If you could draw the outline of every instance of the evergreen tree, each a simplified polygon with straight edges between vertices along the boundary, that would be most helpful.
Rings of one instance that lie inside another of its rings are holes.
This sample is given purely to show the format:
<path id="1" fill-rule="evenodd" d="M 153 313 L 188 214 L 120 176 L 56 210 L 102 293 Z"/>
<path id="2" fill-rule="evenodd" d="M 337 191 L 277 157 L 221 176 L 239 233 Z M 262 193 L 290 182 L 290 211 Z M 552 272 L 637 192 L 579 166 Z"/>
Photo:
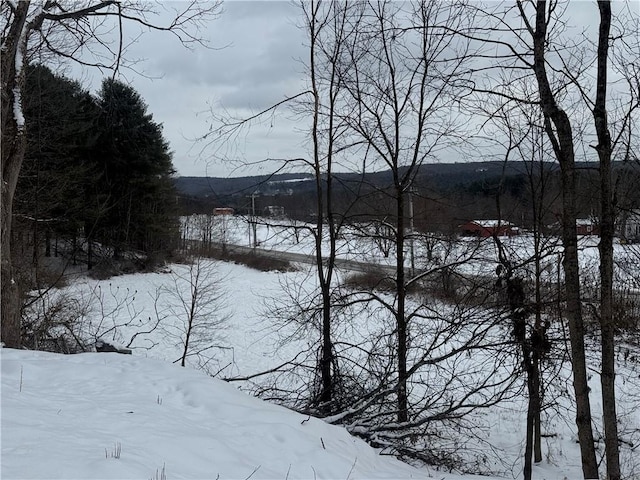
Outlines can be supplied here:
<path id="1" fill-rule="evenodd" d="M 91 95 L 77 82 L 55 74 L 44 65 L 32 65 L 27 68 L 24 111 L 29 127 L 25 157 L 18 184 L 15 208 L 19 228 L 16 233 L 29 237 L 29 241 L 19 243 L 33 245 L 33 264 L 37 266 L 38 258 L 44 248 L 45 255 L 51 255 L 51 238 L 59 238 L 76 240 L 80 234 L 89 207 L 84 200 L 86 188 L 90 184 L 94 165 L 91 159 L 97 136 L 96 124 L 97 106 Z"/>
<path id="2" fill-rule="evenodd" d="M 147 112 L 147 105 L 133 88 L 117 80 L 109 78 L 104 80 L 97 100 L 101 110 L 99 122 L 101 134 L 99 141 L 100 175 L 97 192 L 98 202 L 105 207 L 103 215 L 96 219 L 96 238 L 113 248 L 115 258 L 125 249 L 134 249 L 150 254 L 166 253 L 171 250 L 172 243 L 177 236 L 178 226 L 175 206 L 176 198 L 171 177 L 174 173 L 171 154 L 167 141 L 163 138 L 161 125 L 153 121 L 152 115 Z"/>

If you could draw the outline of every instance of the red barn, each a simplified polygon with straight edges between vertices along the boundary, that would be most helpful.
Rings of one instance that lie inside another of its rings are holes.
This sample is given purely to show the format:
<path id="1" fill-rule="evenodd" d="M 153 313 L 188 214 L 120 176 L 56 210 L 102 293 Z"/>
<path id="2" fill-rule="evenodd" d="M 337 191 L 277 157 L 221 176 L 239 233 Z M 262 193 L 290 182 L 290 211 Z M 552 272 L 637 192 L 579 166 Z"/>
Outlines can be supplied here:
<path id="1" fill-rule="evenodd" d="M 599 235 L 600 233 L 599 226 L 596 220 L 589 218 L 584 219 L 576 219 L 576 223 L 577 235 Z"/>
<path id="2" fill-rule="evenodd" d="M 234 209 L 229 207 L 219 207 L 213 209 L 213 214 L 217 216 L 220 215 L 228 216 L 234 214 Z"/>
<path id="3" fill-rule="evenodd" d="M 580 218 L 576 219 L 576 227 L 577 235 L 583 236 L 600 235 L 600 228 L 598 219 L 594 217 L 587 218 Z M 556 214 L 558 221 L 551 225 L 548 227 L 559 236 L 562 230 L 562 226 L 561 215 Z"/>
<path id="4" fill-rule="evenodd" d="M 509 236 L 509 237 L 519 234 L 518 227 L 511 223 L 506 221 L 492 220 L 472 220 L 460 226 L 462 236 L 474 236 L 483 238 L 487 238 L 495 236 Z"/>

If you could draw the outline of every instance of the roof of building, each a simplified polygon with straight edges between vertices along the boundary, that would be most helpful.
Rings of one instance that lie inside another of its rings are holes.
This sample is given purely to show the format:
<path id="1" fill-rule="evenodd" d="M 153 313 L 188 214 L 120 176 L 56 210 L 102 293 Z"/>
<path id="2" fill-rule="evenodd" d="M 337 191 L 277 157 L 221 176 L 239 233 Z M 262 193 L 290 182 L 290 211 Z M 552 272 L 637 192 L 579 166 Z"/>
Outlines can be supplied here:
<path id="1" fill-rule="evenodd" d="M 585 226 L 596 225 L 597 223 L 597 221 L 591 218 L 583 218 L 581 219 L 576 219 L 576 225 L 581 226 Z"/>
<path id="2" fill-rule="evenodd" d="M 484 228 L 510 227 L 514 227 L 515 225 L 507 221 L 501 220 L 473 220 L 469 223 L 473 223 Z"/>

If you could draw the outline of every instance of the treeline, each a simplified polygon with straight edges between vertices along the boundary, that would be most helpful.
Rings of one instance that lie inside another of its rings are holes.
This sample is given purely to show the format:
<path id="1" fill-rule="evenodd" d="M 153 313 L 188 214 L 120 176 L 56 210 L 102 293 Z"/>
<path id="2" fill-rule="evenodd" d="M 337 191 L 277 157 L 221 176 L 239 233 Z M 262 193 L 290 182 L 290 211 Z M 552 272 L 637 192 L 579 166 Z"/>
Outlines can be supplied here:
<path id="1" fill-rule="evenodd" d="M 556 224 L 561 214 L 561 186 L 560 169 L 556 163 L 548 159 L 542 162 L 504 161 L 420 165 L 412 183 L 411 198 L 415 227 L 418 231 L 448 234 L 459 232 L 459 225 L 470 220 L 502 218 L 530 231 L 537 222 L 546 227 Z M 238 214 L 251 215 L 253 211 L 268 215 L 269 207 L 281 207 L 290 219 L 313 222 L 316 217 L 315 183 L 311 180 L 292 182 L 291 178 L 305 178 L 304 174 L 285 174 L 281 175 L 231 178 L 197 177 L 179 177 L 175 179 L 181 214 L 210 214 L 215 207 L 233 207 Z M 335 173 L 333 206 L 335 213 L 353 222 L 389 218 L 394 214 L 395 206 L 390 188 L 393 176 L 389 170 L 358 175 L 351 173 Z M 639 166 L 629 162 L 620 161 L 612 163 L 618 191 L 616 214 L 620 228 L 631 211 L 640 206 L 640 192 L 635 186 L 640 178 Z M 576 177 L 579 218 L 599 218 L 600 190 L 597 164 L 593 162 L 578 162 L 576 169 Z M 532 208 L 536 195 L 543 195 L 547 206 L 539 219 L 533 217 Z M 535 185 L 544 185 L 543 191 L 538 191 Z"/>
<path id="2" fill-rule="evenodd" d="M 172 154 L 162 132 L 162 125 L 155 122 L 142 98 L 132 87 L 112 78 L 104 79 L 99 91 L 93 96 L 78 82 L 57 74 L 41 64 L 28 67 L 23 107 L 28 129 L 27 148 L 17 187 L 14 208 L 14 242 L 16 259 L 22 259 L 28 270 L 36 270 L 42 256 L 66 256 L 76 262 L 86 262 L 89 270 L 100 262 L 119 262 L 125 252 L 135 252 L 137 260 L 146 263 L 165 257 L 172 251 L 179 228 L 173 179 Z"/>

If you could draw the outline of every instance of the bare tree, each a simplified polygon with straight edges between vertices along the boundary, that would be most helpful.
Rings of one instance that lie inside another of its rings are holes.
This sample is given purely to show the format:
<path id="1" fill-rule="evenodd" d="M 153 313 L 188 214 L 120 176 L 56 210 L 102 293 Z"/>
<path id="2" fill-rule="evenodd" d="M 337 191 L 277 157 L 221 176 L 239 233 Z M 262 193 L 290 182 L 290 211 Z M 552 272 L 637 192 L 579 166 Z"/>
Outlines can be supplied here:
<path id="1" fill-rule="evenodd" d="M 337 113 L 342 85 L 340 79 L 346 38 L 355 34 L 353 24 L 348 23 L 351 7 L 331 1 L 327 6 L 315 1 L 301 3 L 310 42 L 309 57 L 309 73 L 313 105 L 312 114 L 312 156 L 310 163 L 316 181 L 316 223 L 314 231 L 316 264 L 322 303 L 321 351 L 319 365 L 322 386 L 318 400 L 327 414 L 331 412 L 330 404 L 334 396 L 334 373 L 335 361 L 332 334 L 333 301 L 332 288 L 335 273 L 336 243 L 342 223 L 341 218 L 337 216 L 334 201 L 334 171 L 343 129 Z M 328 250 L 324 247 L 325 230 L 329 241 Z"/>
<path id="2" fill-rule="evenodd" d="M 601 293 L 600 316 L 602 351 L 602 368 L 601 377 L 603 400 L 603 420 L 605 432 L 605 448 L 608 479 L 617 479 L 621 477 L 620 468 L 614 383 L 615 371 L 614 321 L 613 316 L 613 265 L 614 203 L 612 187 L 612 170 L 611 163 L 614 144 L 612 140 L 610 121 L 606 112 L 608 103 L 608 85 L 607 75 L 610 68 L 609 51 L 612 40 L 610 33 L 612 22 L 610 1 L 598 1 L 599 29 L 596 47 L 596 73 L 595 100 L 591 100 L 579 80 L 579 72 L 566 67 L 563 72 L 573 85 L 577 87 L 579 93 L 593 113 L 593 120 L 598 143 L 595 147 L 600 163 L 600 195 L 601 199 L 600 218 L 600 285 Z M 571 122 L 568 116 L 558 105 L 558 95 L 552 90 L 546 71 L 545 47 L 548 41 L 548 27 L 553 18 L 553 3 L 537 2 L 535 10 L 535 22 L 528 22 L 523 5 L 518 5 L 533 41 L 533 68 L 538 84 L 541 105 L 545 118 L 547 131 L 565 176 L 571 173 L 574 151 Z M 586 447 L 589 440 L 585 424 L 582 429 L 585 438 L 581 439 L 583 454 L 583 466 L 585 477 L 590 478 L 597 475 L 594 453 L 590 453 L 588 462 L 584 455 L 593 447 Z M 566 224 L 570 220 L 564 219 L 564 232 L 565 250 L 570 242 Z M 623 124 L 637 105 L 630 104 L 623 115 Z M 575 200 L 575 192 L 567 191 L 564 197 L 564 204 L 571 202 L 571 194 Z M 585 399 L 583 415 L 589 415 L 588 404 Z M 579 280 L 575 279 L 577 287 L 576 297 L 579 301 Z M 572 347 L 575 363 L 576 347 Z M 578 333 L 579 327 L 575 324 L 574 333 Z M 582 422 L 579 411 L 578 421 Z M 623 125 L 622 132 L 626 130 Z"/>
<path id="3" fill-rule="evenodd" d="M 122 27 L 124 21 L 134 22 L 146 28 L 171 32 L 186 46 L 200 40 L 198 27 L 219 10 L 219 3 L 191 1 L 173 11 L 171 19 L 165 25 L 149 19 L 156 13 L 149 4 L 133 2 L 125 4 L 115 0 L 72 2 L 67 3 L 52 1 L 38 2 L 10 0 L 2 3 L 0 13 L 3 19 L 0 63 L 2 94 L 1 129 L 2 133 L 1 220 L 2 330 L 2 340 L 7 346 L 20 347 L 19 291 L 13 276 L 11 252 L 12 208 L 15 191 L 26 148 L 26 127 L 22 107 L 26 69 L 32 53 L 36 51 L 83 64 L 117 69 L 121 62 L 124 49 Z M 115 25 L 118 35 L 111 43 L 109 29 Z"/>
<path id="4" fill-rule="evenodd" d="M 523 200 L 529 210 L 530 221 L 526 225 L 531 233 L 532 250 L 523 246 L 519 251 L 496 234 L 492 236 L 497 248 L 498 261 L 496 285 L 504 298 L 512 324 L 512 337 L 521 350 L 522 369 L 526 379 L 528 399 L 523 473 L 525 480 L 532 479 L 532 462 L 542 462 L 541 414 L 543 407 L 543 359 L 547 356 L 550 345 L 547 332 L 550 326 L 546 305 L 550 302 L 547 292 L 555 292 L 547 275 L 542 275 L 547 263 L 558 256 L 556 239 L 545 235 L 545 221 L 555 200 L 554 195 L 549 192 L 549 178 L 552 174 L 551 163 L 544 160 L 549 153 L 544 141 L 544 133 L 539 114 L 534 106 L 519 104 L 512 107 L 506 105 L 499 98 L 484 99 L 478 106 L 480 115 L 488 119 L 483 128 L 487 137 L 495 140 L 494 150 L 504 151 L 502 176 L 495 194 L 497 218 L 502 222 L 509 213 L 503 202 L 503 190 L 508 163 L 515 160 L 523 162 L 527 178 L 527 198 Z M 523 92 L 528 92 L 528 84 L 517 84 Z"/>
<path id="5" fill-rule="evenodd" d="M 600 0 L 598 4 L 600 16 L 597 50 L 596 96 L 592 111 L 598 144 L 592 147 L 596 150 L 600 163 L 600 286 L 601 290 L 600 313 L 602 360 L 601 377 L 607 475 L 610 480 L 617 480 L 621 478 L 618 431 L 616 409 L 615 380 L 615 324 L 613 314 L 613 243 L 615 232 L 615 211 L 612 178 L 612 159 L 613 147 L 607 112 L 607 103 L 610 36 L 611 24 L 611 2 Z"/>
<path id="6" fill-rule="evenodd" d="M 618 139 L 612 138 L 616 133 L 610 122 L 615 121 L 607 111 L 612 103 L 609 94 L 610 49 L 614 41 L 611 37 L 612 19 L 611 1 L 599 0 L 598 4 L 600 19 L 597 46 L 596 81 L 595 101 L 590 102 L 597 141 L 597 145 L 589 145 L 597 151 L 599 162 L 600 184 L 600 306 L 599 319 L 601 335 L 601 378 L 607 475 L 610 480 L 619 480 L 621 476 L 618 427 L 618 420 L 616 411 L 615 372 L 616 349 L 615 344 L 614 289 L 613 283 L 614 259 L 613 243 L 615 234 L 615 198 L 612 163 L 615 146 L 619 139 L 627 134 L 626 124 L 631 124 L 632 113 L 640 107 L 636 94 L 636 89 L 640 90 L 640 76 L 635 76 L 639 84 L 631 87 L 631 101 L 624 111 Z M 628 53 L 635 53 L 635 62 L 640 61 L 640 44 L 636 38 L 636 50 L 626 49 Z M 639 14 L 635 19 L 637 24 L 632 30 L 636 35 L 640 34 Z M 627 151 L 631 141 L 626 141 Z M 625 62 L 623 68 L 630 64 Z M 631 63 L 635 63 L 632 56 Z"/>
<path id="7" fill-rule="evenodd" d="M 162 289 L 160 299 L 157 303 L 157 316 L 161 321 L 161 327 L 170 340 L 174 341 L 180 348 L 180 357 L 175 361 L 184 367 L 189 358 L 195 358 L 197 366 L 211 373 L 215 373 L 210 364 L 216 359 L 211 350 L 226 348 L 223 344 L 225 324 L 228 320 L 228 315 L 225 310 L 227 306 L 225 302 L 224 277 L 220 276 L 214 261 L 198 256 L 192 256 L 188 265 L 176 265 L 171 273 L 173 282 L 172 286 Z"/>
<path id="8" fill-rule="evenodd" d="M 412 5 L 390 2 L 328 3 L 308 2 L 302 5 L 310 40 L 309 77 L 310 89 L 246 119 L 226 119 L 204 139 L 231 142 L 263 116 L 270 117 L 281 105 L 296 102 L 297 111 L 311 118 L 310 160 L 291 160 L 282 167 L 304 164 L 313 172 L 316 183 L 316 222 L 306 227 L 315 239 L 316 274 L 311 292 L 298 281 L 288 284 L 281 305 L 271 310 L 272 316 L 295 330 L 292 336 L 313 332 L 296 358 L 276 368 L 252 376 L 276 376 L 271 385 L 256 387 L 260 395 L 285 402 L 305 411 L 324 412 L 328 421 L 344 424 L 353 432 L 394 454 L 452 465 L 461 457 L 453 453 L 460 444 L 456 438 L 438 439 L 433 425 L 461 428 L 468 425 L 467 414 L 500 401 L 514 382 L 511 370 L 500 365 L 514 365 L 512 342 L 505 341 L 500 325 L 504 318 L 503 312 L 491 308 L 493 293 L 465 272 L 464 264 L 475 257 L 481 245 L 477 242 L 447 243 L 440 253 L 441 264 L 416 262 L 415 275 L 409 270 L 406 252 L 411 236 L 409 196 L 420 167 L 463 136 L 462 120 L 453 106 L 464 94 L 467 77 L 464 65 L 469 45 L 455 40 L 449 33 L 467 22 L 462 7 L 444 2 L 422 2 Z M 380 197 L 392 207 L 385 223 L 393 238 L 395 252 L 393 269 L 380 269 L 382 277 L 374 289 L 342 284 L 336 269 L 337 246 L 348 234 L 345 223 L 357 219 L 350 205 L 337 207 L 335 170 L 338 164 L 362 175 L 375 169 L 389 168 L 393 179 L 390 185 L 380 186 L 358 183 L 350 192 L 358 196 L 358 212 L 365 221 L 380 220 L 365 209 Z M 428 280 L 448 277 L 454 303 L 423 292 Z M 300 400 L 310 395 L 300 371 L 319 379 L 311 388 L 321 401 L 311 407 Z M 345 376 L 351 389 L 348 403 L 341 402 L 337 390 Z M 344 319 L 367 316 L 366 326 L 360 329 Z M 315 363 L 308 360 L 314 347 L 319 351 Z"/>
<path id="9" fill-rule="evenodd" d="M 441 265 L 414 272 L 407 269 L 406 249 L 410 244 L 407 230 L 412 231 L 409 197 L 420 167 L 456 139 L 462 128 L 450 107 L 464 93 L 466 45 L 455 41 L 449 33 L 467 20 L 462 11 L 451 5 L 437 2 L 422 2 L 415 5 L 366 2 L 353 6 L 348 18 L 350 35 L 344 38 L 340 58 L 338 107 L 334 110 L 346 131 L 340 139 L 347 155 L 357 157 L 363 171 L 386 166 L 394 179 L 389 187 L 377 189 L 369 184 L 372 200 L 384 196 L 392 207 L 386 224 L 393 237 L 395 256 L 393 275 L 383 268 L 375 291 L 351 287 L 338 301 L 342 309 L 362 309 L 371 323 L 380 322 L 382 328 L 360 343 L 354 343 L 338 334 L 333 337 L 334 348 L 338 348 L 340 361 L 367 387 L 349 408 L 327 417 L 328 421 L 346 423 L 351 430 L 394 453 L 433 462 L 455 463 L 452 456 L 447 460 L 432 455 L 438 448 L 429 448 L 429 428 L 433 422 L 458 422 L 477 407 L 474 395 L 486 394 L 486 405 L 498 400 L 511 381 L 494 364 L 491 377 L 471 380 L 461 369 L 462 356 L 485 348 L 487 353 L 497 347 L 491 331 L 499 317 L 485 311 L 482 323 L 477 323 L 478 303 L 467 309 L 463 304 L 475 295 L 482 296 L 471 285 L 461 285 L 461 304 L 445 306 L 427 294 L 418 300 L 409 294 L 412 289 L 419 290 L 422 281 L 446 269 L 453 271 L 473 255 L 473 251 L 457 251 Z M 438 370 L 442 376 L 437 386 L 424 380 Z M 385 288 L 389 279 L 393 285 L 392 296 Z M 456 311 L 449 316 L 440 312 L 450 309 Z"/>
<path id="10" fill-rule="evenodd" d="M 320 378 L 319 387 L 313 394 L 315 407 L 326 413 L 332 412 L 335 389 L 336 363 L 332 330 L 336 320 L 334 313 L 336 270 L 336 242 L 345 223 L 349 207 L 344 205 L 339 213 L 335 203 L 336 179 L 335 170 L 340 160 L 340 154 L 346 149 L 349 142 L 345 135 L 344 111 L 339 112 L 342 88 L 346 39 L 355 36 L 354 5 L 335 2 L 300 2 L 302 17 L 302 27 L 306 32 L 309 45 L 308 58 L 303 60 L 309 85 L 307 90 L 294 94 L 250 117 L 237 119 L 212 112 L 214 119 L 219 125 L 201 138 L 207 146 L 212 146 L 219 153 L 224 146 L 229 147 L 254 125 L 276 114 L 279 108 L 286 107 L 299 116 L 310 119 L 309 158 L 284 160 L 280 168 L 284 170 L 293 166 L 303 167 L 312 173 L 315 184 L 314 223 L 293 227 L 296 238 L 302 230 L 313 236 L 315 263 L 321 307 L 314 300 L 308 305 L 302 305 L 307 299 L 300 298 L 295 303 L 306 313 L 301 318 L 313 318 L 313 325 L 320 315 L 319 346 L 317 369 Z M 270 219 L 267 223 L 275 229 L 290 227 L 275 219 Z M 252 219 L 253 229 L 258 220 Z M 246 160 L 246 164 L 252 164 L 252 160 Z"/>
<path id="11" fill-rule="evenodd" d="M 581 293 L 576 223 L 578 194 L 575 163 L 578 155 L 589 156 L 587 146 L 593 137 L 598 138 L 596 149 L 599 161 L 601 199 L 600 214 L 604 230 L 600 245 L 601 262 L 601 286 L 600 319 L 603 344 L 603 368 L 601 376 L 606 414 L 607 471 L 610 478 L 620 478 L 619 467 L 613 386 L 613 324 L 611 320 L 612 265 L 614 217 L 610 159 L 617 142 L 628 136 L 631 115 L 638 105 L 618 87 L 615 98 L 608 98 L 611 83 L 606 77 L 613 70 L 608 55 L 612 47 L 624 52 L 626 59 L 632 63 L 639 58 L 637 43 L 637 13 L 621 12 L 616 21 L 620 35 L 611 35 L 612 20 L 610 1 L 597 1 L 599 16 L 597 42 L 589 32 L 572 37 L 565 34 L 570 28 L 567 15 L 568 4 L 555 1 L 518 1 L 514 6 L 482 7 L 487 24 L 479 26 L 471 36 L 488 44 L 494 52 L 492 65 L 478 64 L 478 70 L 490 72 L 487 84 L 479 87 L 479 91 L 498 96 L 506 102 L 538 105 L 542 113 L 544 128 L 560 168 L 562 193 L 562 239 L 564 251 L 564 287 L 570 338 L 574 389 L 577 408 L 576 419 L 584 478 L 598 478 L 598 468 L 594 442 L 584 342 L 585 333 Z M 536 96 L 529 96 L 513 85 L 528 77 L 535 81 Z M 593 116 L 593 123 L 590 127 L 584 120 L 589 110 Z M 495 32 L 503 32 L 503 37 L 499 39 Z"/>
<path id="12" fill-rule="evenodd" d="M 438 2 L 418 2 L 411 5 L 389 2 L 369 3 L 363 5 L 363 18 L 360 22 L 356 41 L 350 42 L 348 62 L 350 68 L 345 71 L 344 84 L 350 98 L 349 116 L 344 119 L 366 147 L 366 161 L 374 165 L 382 165 L 391 170 L 394 179 L 389 192 L 394 204 L 393 221 L 396 256 L 396 299 L 392 310 L 396 320 L 397 348 L 397 408 L 398 422 L 408 421 L 407 388 L 407 344 L 409 336 L 406 303 L 407 288 L 413 279 L 407 278 L 405 261 L 406 233 L 409 225 L 407 200 L 421 165 L 437 156 L 460 131 L 460 124 L 450 107 L 463 92 L 463 68 L 467 47 L 448 33 L 467 19 L 457 5 Z"/>

